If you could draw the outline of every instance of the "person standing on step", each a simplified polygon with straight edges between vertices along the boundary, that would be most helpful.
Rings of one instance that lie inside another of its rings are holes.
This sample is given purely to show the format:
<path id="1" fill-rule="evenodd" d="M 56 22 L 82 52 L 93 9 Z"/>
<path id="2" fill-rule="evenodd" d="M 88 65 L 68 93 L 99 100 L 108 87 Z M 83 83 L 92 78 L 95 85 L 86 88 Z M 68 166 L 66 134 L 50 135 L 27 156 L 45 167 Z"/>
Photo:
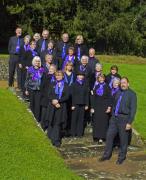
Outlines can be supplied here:
<path id="1" fill-rule="evenodd" d="M 109 114 L 111 111 L 111 93 L 110 89 L 106 83 L 105 82 L 105 76 L 102 74 L 100 74 L 97 79 L 98 79 L 98 83 L 95 87 L 93 91 L 93 95 L 91 97 L 91 113 L 93 113 L 93 120 L 92 124 L 93 128 L 93 139 L 96 143 L 96 141 L 100 144 L 102 144 L 105 140 L 106 142 L 106 134 L 108 129 L 109 119 Z"/>
<path id="2" fill-rule="evenodd" d="M 22 33 L 22 29 L 21 27 L 17 27 L 15 31 L 16 35 L 11 37 L 9 40 L 8 48 L 9 56 L 10 54 L 9 63 L 9 79 L 8 84 L 10 88 L 14 86 L 14 78 L 15 70 L 17 70 L 17 86 L 20 90 L 21 86 L 21 83 L 20 70 L 18 67 L 19 57 L 20 51 L 20 47 L 23 46 L 23 42 L 24 43 L 22 38 L 21 37 Z"/>
<path id="3" fill-rule="evenodd" d="M 134 121 L 135 116 L 137 108 L 137 97 L 135 92 L 129 88 L 129 81 L 127 77 L 123 77 L 122 79 L 121 77 L 121 83 L 120 87 L 121 87 L 120 91 L 116 94 L 114 102 L 112 109 L 112 116 L 110 120 L 109 128 L 107 133 L 106 144 L 105 149 L 103 155 L 99 160 L 100 161 L 105 161 L 110 159 L 112 155 L 113 146 L 113 142 L 115 137 L 117 133 L 119 133 L 120 143 L 120 147 L 119 152 L 118 159 L 116 163 L 117 164 L 119 165 L 123 163 L 123 162 L 126 158 L 127 150 L 128 146 L 128 142 L 129 130 L 131 130 L 133 121 Z"/>
<path id="4" fill-rule="evenodd" d="M 89 90 L 88 85 L 85 80 L 85 76 L 84 72 L 80 71 L 76 74 L 77 76 L 76 81 L 72 84 L 71 89 L 72 105 L 71 110 L 72 108 L 71 128 L 71 136 L 76 137 L 82 137 L 84 133 L 85 121 L 85 111 L 87 111 L 89 107 Z"/>

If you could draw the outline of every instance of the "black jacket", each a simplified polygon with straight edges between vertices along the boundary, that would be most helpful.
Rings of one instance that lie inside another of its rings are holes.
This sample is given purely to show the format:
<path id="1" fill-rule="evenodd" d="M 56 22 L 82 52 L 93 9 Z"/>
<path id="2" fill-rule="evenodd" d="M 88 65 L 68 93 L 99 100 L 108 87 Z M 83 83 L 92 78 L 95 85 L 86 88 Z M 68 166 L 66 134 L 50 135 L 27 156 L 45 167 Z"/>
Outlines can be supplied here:
<path id="1" fill-rule="evenodd" d="M 15 55 L 20 53 L 16 53 L 16 49 L 17 43 L 18 38 L 16 36 L 12 36 L 9 40 L 8 46 L 8 50 L 9 54 L 14 54 L 12 55 L 16 54 Z M 23 38 L 20 38 L 20 47 L 23 46 L 24 42 L 23 43 Z"/>

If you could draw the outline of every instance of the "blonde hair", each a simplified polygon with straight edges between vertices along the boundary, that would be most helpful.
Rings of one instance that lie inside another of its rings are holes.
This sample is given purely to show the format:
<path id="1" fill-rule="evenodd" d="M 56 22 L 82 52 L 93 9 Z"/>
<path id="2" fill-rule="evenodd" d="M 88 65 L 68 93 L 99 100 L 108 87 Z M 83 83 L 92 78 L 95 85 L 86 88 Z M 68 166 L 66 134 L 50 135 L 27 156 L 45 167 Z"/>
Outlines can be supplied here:
<path id="1" fill-rule="evenodd" d="M 83 36 L 81 35 L 77 35 L 75 42 L 76 44 L 77 42 L 77 40 L 80 39 L 82 44 L 84 41 Z"/>
<path id="2" fill-rule="evenodd" d="M 35 66 L 35 61 L 40 61 L 40 68 L 41 66 L 41 58 L 39 56 L 35 56 L 32 60 L 32 65 Z"/>
<path id="3" fill-rule="evenodd" d="M 26 35 L 24 38 L 24 41 L 27 37 L 30 41 L 31 37 L 30 35 Z"/>
<path id="4" fill-rule="evenodd" d="M 102 64 L 98 63 L 96 63 L 95 68 L 95 70 L 98 65 L 101 69 L 101 71 L 103 67 Z"/>
<path id="5" fill-rule="evenodd" d="M 64 79 L 64 73 L 60 70 L 59 70 L 55 72 L 55 76 L 60 75 L 62 75 Z"/>
<path id="6" fill-rule="evenodd" d="M 68 65 L 72 66 L 72 71 L 73 69 L 73 63 L 68 61 L 65 66 L 64 68 L 64 72 L 66 72 L 67 68 Z"/>

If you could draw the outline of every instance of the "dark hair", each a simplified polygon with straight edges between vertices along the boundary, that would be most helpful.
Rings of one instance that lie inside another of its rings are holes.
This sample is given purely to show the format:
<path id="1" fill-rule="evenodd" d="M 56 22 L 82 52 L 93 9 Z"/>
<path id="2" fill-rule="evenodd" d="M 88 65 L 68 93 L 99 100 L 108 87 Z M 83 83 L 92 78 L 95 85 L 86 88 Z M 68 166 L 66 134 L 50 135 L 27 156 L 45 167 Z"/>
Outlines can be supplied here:
<path id="1" fill-rule="evenodd" d="M 102 74 L 102 73 L 98 75 L 97 79 L 98 81 L 100 77 L 104 78 L 105 80 L 105 74 Z"/>
<path id="2" fill-rule="evenodd" d="M 125 76 L 121 78 L 121 80 L 124 79 L 129 83 L 129 81 L 128 77 Z"/>
<path id="3" fill-rule="evenodd" d="M 32 43 L 36 43 L 36 41 L 35 40 L 31 40 L 30 42 L 30 46 Z"/>
<path id="4" fill-rule="evenodd" d="M 116 65 L 112 65 L 110 69 L 112 70 L 116 70 L 118 73 L 118 66 Z"/>
<path id="5" fill-rule="evenodd" d="M 69 47 L 68 49 L 68 53 L 70 49 L 71 50 L 74 52 L 74 47 Z"/>

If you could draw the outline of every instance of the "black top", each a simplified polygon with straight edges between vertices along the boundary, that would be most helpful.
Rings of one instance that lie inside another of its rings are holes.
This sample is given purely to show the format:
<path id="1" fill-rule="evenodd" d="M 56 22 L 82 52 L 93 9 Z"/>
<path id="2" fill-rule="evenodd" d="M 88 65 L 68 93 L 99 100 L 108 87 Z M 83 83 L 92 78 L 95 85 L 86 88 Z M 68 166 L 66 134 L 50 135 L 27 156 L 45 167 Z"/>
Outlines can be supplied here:
<path id="1" fill-rule="evenodd" d="M 98 62 L 99 64 L 99 60 L 97 58 L 93 57 L 89 57 L 88 66 L 93 74 L 95 71 L 95 67 Z"/>
<path id="2" fill-rule="evenodd" d="M 111 81 L 112 77 L 113 76 L 117 78 L 121 79 L 121 77 L 118 73 L 114 75 L 113 75 L 110 73 L 106 76 L 106 80 L 105 80 L 108 85 Z"/>
<path id="3" fill-rule="evenodd" d="M 37 41 L 37 45 L 36 49 L 39 55 L 40 57 L 43 51 L 41 53 L 42 44 L 44 40 L 42 37 L 41 39 Z M 45 39 L 45 51 L 47 49 L 48 45 L 48 39 Z"/>
<path id="4" fill-rule="evenodd" d="M 75 51 L 75 55 L 77 59 L 78 53 L 78 47 L 80 47 L 80 57 L 84 56 L 82 55 L 87 55 L 88 57 L 88 49 L 86 45 L 87 44 L 82 44 L 78 45 L 80 44 L 76 44 L 74 45 Z"/>
<path id="5" fill-rule="evenodd" d="M 136 113 L 137 105 L 137 98 L 136 94 L 133 90 L 129 89 L 127 90 L 121 91 L 123 90 L 118 91 L 115 97 L 113 106 L 112 113 L 113 117 L 115 115 L 115 111 L 118 100 L 122 92 L 123 92 L 123 94 L 120 105 L 118 113 L 119 116 L 122 115 L 128 116 L 127 117 L 128 124 L 129 123 L 131 124 L 133 121 Z"/>
<path id="6" fill-rule="evenodd" d="M 88 107 L 89 103 L 89 89 L 86 83 L 84 83 L 81 85 L 77 82 L 76 82 L 72 84 L 71 89 L 72 102 L 72 106 L 79 105 L 87 105 Z"/>
<path id="7" fill-rule="evenodd" d="M 8 50 L 9 54 L 11 54 L 16 55 L 20 53 L 15 51 L 17 50 L 16 49 L 18 38 L 19 37 L 13 36 L 11 37 L 10 37 L 8 45 Z M 24 42 L 23 43 L 23 38 L 20 38 L 20 45 L 19 43 L 20 47 L 23 46 Z"/>

